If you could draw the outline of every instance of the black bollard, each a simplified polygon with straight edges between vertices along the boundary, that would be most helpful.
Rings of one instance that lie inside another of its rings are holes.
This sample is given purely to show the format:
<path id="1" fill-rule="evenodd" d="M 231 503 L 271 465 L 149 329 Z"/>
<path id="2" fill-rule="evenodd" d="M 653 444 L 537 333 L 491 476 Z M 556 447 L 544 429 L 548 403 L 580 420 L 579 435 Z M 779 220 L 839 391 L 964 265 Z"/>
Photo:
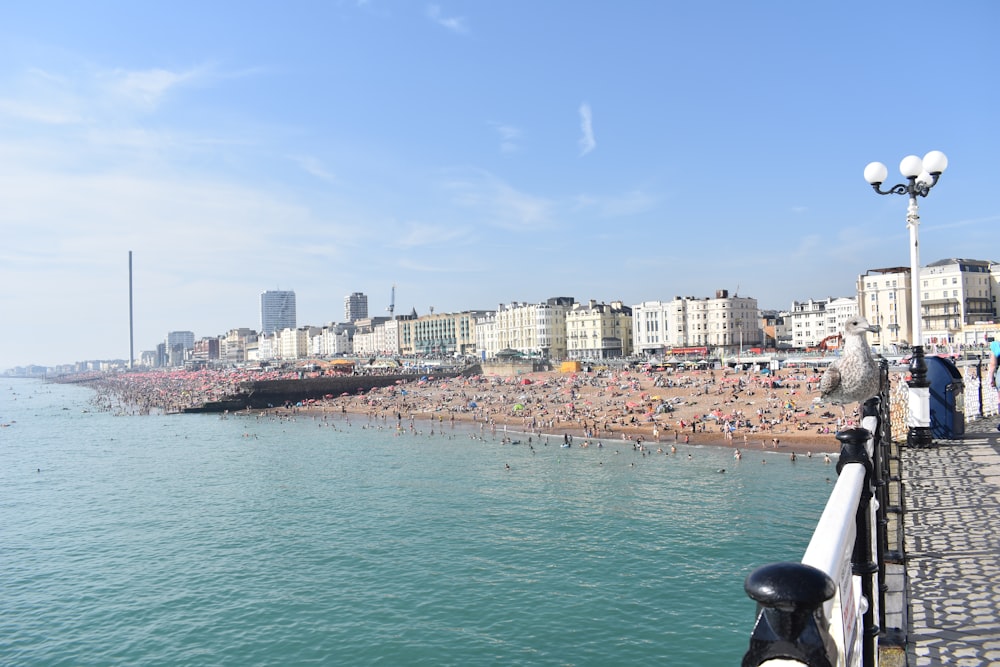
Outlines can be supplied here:
<path id="1" fill-rule="evenodd" d="M 757 568 L 745 580 L 744 588 L 748 595 L 757 602 L 758 616 L 750 641 L 750 645 L 742 660 L 742 667 L 755 667 L 772 659 L 793 659 L 813 667 L 833 667 L 830 657 L 837 654 L 835 643 L 829 633 L 821 606 L 835 594 L 836 588 L 832 579 L 819 569 L 799 563 L 779 562 Z"/>

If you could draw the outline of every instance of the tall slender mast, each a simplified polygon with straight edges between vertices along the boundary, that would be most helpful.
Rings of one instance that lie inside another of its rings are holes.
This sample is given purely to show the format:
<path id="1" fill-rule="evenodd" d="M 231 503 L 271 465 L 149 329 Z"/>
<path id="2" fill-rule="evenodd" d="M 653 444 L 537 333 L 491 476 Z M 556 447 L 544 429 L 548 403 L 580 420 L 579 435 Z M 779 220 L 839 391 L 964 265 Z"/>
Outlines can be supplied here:
<path id="1" fill-rule="evenodd" d="M 128 254 L 129 282 L 129 353 L 128 368 L 132 371 L 134 360 L 134 338 L 133 315 L 133 284 L 132 279 L 133 275 L 132 270 L 132 251 L 130 250 Z"/>

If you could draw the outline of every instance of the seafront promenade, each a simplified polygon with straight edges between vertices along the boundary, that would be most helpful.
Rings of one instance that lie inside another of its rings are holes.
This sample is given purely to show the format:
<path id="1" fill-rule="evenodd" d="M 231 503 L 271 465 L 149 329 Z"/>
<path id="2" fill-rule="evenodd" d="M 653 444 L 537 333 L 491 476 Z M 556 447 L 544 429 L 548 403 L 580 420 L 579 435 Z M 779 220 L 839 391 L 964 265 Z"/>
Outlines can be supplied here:
<path id="1" fill-rule="evenodd" d="M 907 649 L 907 667 L 1000 665 L 1000 433 L 996 428 L 998 421 L 995 417 L 968 422 L 964 436 L 953 440 L 938 440 L 929 448 L 902 448 L 901 467 L 905 498 L 905 544 L 909 621 Z"/>

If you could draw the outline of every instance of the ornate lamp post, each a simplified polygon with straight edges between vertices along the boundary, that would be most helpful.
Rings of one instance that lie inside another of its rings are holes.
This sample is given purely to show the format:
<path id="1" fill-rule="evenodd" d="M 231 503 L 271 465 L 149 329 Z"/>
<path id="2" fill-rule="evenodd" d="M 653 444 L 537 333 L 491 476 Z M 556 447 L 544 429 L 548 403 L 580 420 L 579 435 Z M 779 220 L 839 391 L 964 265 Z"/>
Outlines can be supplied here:
<path id="1" fill-rule="evenodd" d="M 919 273 L 920 269 L 918 232 L 919 222 L 917 196 L 926 197 L 936 184 L 948 164 L 947 158 L 941 151 L 931 151 L 922 158 L 912 155 L 905 157 L 900 164 L 900 171 L 907 183 L 895 185 L 884 191 L 880 188 L 888 173 L 884 164 L 877 162 L 868 163 L 864 171 L 864 177 L 879 195 L 897 194 L 908 196 L 907 227 L 909 231 L 911 270 L 911 287 L 913 334 L 910 368 L 911 379 L 908 384 L 909 396 L 909 409 L 907 445 L 918 447 L 931 445 L 929 386 L 922 337 L 922 318 Z"/>

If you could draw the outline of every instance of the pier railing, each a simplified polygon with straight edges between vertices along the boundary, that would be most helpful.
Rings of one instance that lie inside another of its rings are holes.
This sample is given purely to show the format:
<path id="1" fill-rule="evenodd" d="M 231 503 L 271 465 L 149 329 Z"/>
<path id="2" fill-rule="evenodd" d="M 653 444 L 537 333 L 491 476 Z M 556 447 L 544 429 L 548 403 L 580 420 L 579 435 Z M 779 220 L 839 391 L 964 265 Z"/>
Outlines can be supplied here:
<path id="1" fill-rule="evenodd" d="M 886 622 L 887 564 L 902 561 L 901 507 L 893 506 L 894 484 L 898 485 L 898 455 L 894 455 L 888 410 L 888 365 L 883 361 L 880 394 L 865 403 L 860 428 L 851 428 L 836 434 L 842 448 L 837 466 L 838 479 L 801 561 L 772 563 L 753 570 L 744 583 L 747 594 L 757 602 L 757 617 L 742 667 L 793 665 L 816 667 L 875 667 L 878 663 L 878 641 Z"/>

